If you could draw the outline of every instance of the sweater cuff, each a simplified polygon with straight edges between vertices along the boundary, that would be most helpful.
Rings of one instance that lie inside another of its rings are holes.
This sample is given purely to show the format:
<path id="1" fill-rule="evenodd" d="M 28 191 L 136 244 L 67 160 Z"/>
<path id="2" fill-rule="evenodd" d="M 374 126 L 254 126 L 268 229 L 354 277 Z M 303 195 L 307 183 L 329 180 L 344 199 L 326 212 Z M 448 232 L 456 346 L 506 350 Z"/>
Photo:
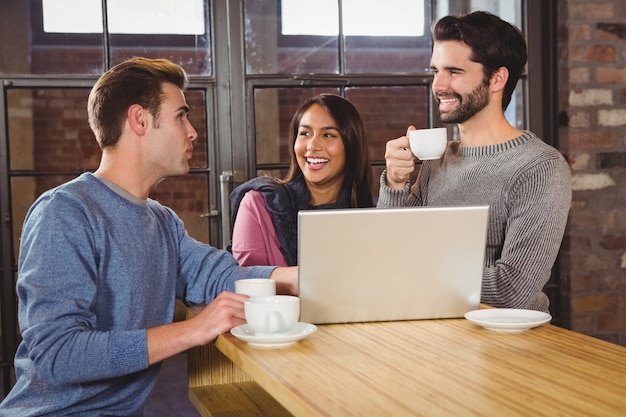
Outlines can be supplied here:
<path id="1" fill-rule="evenodd" d="M 404 206 L 409 194 L 410 184 L 410 180 L 407 181 L 402 189 L 394 189 L 388 186 L 386 180 L 386 170 L 384 170 L 380 178 L 380 183 L 379 196 L 377 204 L 378 209 L 379 208 L 399 207 Z"/>
<path id="2" fill-rule="evenodd" d="M 138 330 L 115 332 L 111 332 L 110 345 L 110 362 L 113 375 L 123 375 L 139 371 L 148 368 L 147 330 L 143 329 Z"/>

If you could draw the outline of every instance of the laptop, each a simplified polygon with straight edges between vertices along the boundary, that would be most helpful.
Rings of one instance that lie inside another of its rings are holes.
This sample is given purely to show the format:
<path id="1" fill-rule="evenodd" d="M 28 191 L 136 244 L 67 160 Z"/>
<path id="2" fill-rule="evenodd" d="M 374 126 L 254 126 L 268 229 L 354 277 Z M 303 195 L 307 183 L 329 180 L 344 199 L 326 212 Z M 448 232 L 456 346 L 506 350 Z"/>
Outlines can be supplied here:
<path id="1" fill-rule="evenodd" d="M 298 215 L 300 321 L 317 324 L 451 318 L 461 317 L 467 312 L 479 308 L 488 219 L 488 206 L 467 207 L 434 207 L 335 209 L 300 211 Z"/>

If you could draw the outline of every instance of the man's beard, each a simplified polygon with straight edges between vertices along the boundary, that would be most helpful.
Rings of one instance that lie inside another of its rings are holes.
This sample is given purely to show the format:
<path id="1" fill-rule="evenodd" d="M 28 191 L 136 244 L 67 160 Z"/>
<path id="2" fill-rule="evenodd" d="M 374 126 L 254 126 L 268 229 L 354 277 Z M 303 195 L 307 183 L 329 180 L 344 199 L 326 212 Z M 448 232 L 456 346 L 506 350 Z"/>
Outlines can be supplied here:
<path id="1" fill-rule="evenodd" d="M 440 120 L 444 123 L 464 123 L 487 106 L 489 102 L 488 80 L 483 80 L 480 85 L 470 92 L 462 96 L 454 92 L 450 93 L 438 94 L 440 95 L 436 97 L 439 102 L 440 97 L 455 97 L 458 101 L 457 108 L 450 112 L 439 112 Z"/>

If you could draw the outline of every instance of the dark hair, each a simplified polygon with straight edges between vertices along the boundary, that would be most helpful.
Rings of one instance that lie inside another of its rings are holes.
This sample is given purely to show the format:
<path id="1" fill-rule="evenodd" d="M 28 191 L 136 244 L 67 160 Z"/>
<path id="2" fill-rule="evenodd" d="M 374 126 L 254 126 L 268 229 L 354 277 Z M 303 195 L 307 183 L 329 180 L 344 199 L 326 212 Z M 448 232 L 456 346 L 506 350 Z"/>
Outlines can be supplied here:
<path id="1" fill-rule="evenodd" d="M 337 124 L 343 142 L 345 153 L 345 160 L 343 189 L 351 189 L 352 207 L 373 207 L 372 190 L 372 178 L 368 146 L 367 145 L 365 131 L 361 117 L 356 108 L 347 100 L 340 96 L 332 94 L 319 94 L 306 100 L 297 110 L 292 119 L 289 132 L 290 132 L 291 160 L 289 170 L 281 182 L 290 182 L 303 174 L 297 162 L 293 148 L 298 132 L 302 116 L 312 106 L 316 104 L 322 106 L 330 115 Z"/>
<path id="2" fill-rule="evenodd" d="M 527 60 L 527 49 L 524 37 L 517 27 L 488 12 L 478 11 L 461 16 L 445 16 L 435 24 L 432 33 L 434 41 L 460 41 L 468 45 L 472 50 L 471 60 L 483 65 L 484 74 L 487 79 L 501 67 L 506 67 L 509 73 L 509 77 L 505 87 L 502 102 L 503 111 L 507 107 Z"/>
<path id="3" fill-rule="evenodd" d="M 163 98 L 162 83 L 171 83 L 183 90 L 188 86 L 188 77 L 183 68 L 165 59 L 153 59 L 138 57 L 134 57 L 113 67 L 99 78 L 90 92 L 88 103 L 88 112 L 89 124 L 95 135 L 100 148 L 113 147 L 117 144 L 122 132 L 122 127 L 127 115 L 128 108 L 137 103 L 146 109 L 157 119 Z"/>

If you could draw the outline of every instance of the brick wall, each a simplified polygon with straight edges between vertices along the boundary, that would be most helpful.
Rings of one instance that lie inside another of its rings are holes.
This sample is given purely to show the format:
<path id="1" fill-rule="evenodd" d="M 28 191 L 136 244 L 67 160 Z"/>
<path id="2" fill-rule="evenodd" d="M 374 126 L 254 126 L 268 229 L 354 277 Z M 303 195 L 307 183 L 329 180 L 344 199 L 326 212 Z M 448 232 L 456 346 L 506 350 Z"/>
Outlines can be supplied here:
<path id="1" fill-rule="evenodd" d="M 559 94 L 559 148 L 569 159 L 573 175 L 573 202 L 562 250 L 560 268 L 564 312 L 563 324 L 571 329 L 626 346 L 626 153 L 626 0 L 559 0 L 558 88 Z"/>

